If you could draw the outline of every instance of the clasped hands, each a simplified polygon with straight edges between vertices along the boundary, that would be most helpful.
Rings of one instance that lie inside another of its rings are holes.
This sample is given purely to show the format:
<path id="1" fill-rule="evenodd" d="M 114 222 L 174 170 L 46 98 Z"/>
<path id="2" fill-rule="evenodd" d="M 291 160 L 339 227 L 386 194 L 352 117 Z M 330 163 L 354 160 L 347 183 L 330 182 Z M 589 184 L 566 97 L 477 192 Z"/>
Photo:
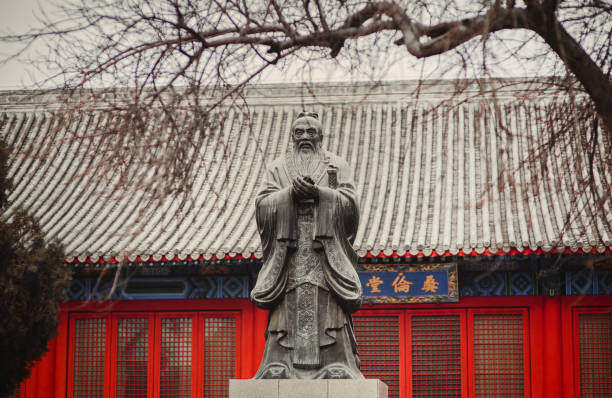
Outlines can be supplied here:
<path id="1" fill-rule="evenodd" d="M 292 190 L 294 197 L 300 200 L 317 199 L 319 195 L 319 190 L 312 179 L 308 176 L 304 177 L 298 177 L 293 180 L 293 185 Z"/>

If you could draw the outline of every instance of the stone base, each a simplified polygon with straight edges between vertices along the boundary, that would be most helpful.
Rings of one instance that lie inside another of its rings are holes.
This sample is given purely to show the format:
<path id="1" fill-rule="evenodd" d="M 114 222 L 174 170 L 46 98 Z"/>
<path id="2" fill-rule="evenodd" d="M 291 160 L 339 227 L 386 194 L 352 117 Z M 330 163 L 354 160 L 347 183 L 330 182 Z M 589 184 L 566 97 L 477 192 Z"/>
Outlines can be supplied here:
<path id="1" fill-rule="evenodd" d="M 381 381 L 373 379 L 358 380 L 348 379 L 310 380 L 280 379 L 282 380 L 246 380 L 233 379 L 229 381 L 229 398 L 387 398 L 388 394 L 388 386 Z"/>

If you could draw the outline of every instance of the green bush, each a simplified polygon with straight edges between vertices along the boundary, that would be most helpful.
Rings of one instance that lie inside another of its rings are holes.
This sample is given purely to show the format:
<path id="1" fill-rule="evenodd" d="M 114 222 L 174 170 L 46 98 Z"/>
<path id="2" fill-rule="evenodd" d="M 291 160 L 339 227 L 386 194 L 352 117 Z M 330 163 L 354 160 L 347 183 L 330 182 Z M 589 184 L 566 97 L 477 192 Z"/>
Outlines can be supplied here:
<path id="1" fill-rule="evenodd" d="M 70 279 L 70 271 L 61 263 L 64 257 L 62 248 L 58 243 L 47 243 L 36 220 L 23 209 L 12 208 L 7 212 L 8 205 L 7 198 L 11 183 L 7 177 L 8 151 L 4 143 L 0 141 L 0 378 L 0 397 L 10 393 L 29 373 L 31 367 L 47 350 L 47 345 L 56 333 L 58 322 L 58 301 L 64 298 L 66 287 Z"/>

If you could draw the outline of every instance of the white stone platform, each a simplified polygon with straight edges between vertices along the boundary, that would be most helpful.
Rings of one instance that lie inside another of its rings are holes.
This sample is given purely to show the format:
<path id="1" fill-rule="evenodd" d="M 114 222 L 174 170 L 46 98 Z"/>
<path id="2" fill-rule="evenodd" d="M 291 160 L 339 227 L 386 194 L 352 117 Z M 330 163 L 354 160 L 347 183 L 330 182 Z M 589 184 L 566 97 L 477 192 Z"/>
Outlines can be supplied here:
<path id="1" fill-rule="evenodd" d="M 388 386 L 381 381 L 373 379 L 358 380 L 346 379 L 312 380 L 298 380 L 292 379 L 270 380 L 248 380 L 232 379 L 229 383 L 229 398 L 388 398 Z"/>

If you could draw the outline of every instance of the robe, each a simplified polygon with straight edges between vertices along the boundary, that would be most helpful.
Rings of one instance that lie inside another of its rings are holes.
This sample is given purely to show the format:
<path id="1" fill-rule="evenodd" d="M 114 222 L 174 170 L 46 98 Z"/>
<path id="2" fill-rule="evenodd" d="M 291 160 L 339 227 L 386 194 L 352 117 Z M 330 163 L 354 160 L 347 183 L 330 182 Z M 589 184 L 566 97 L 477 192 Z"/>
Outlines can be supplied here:
<path id="1" fill-rule="evenodd" d="M 322 159 L 310 175 L 319 189 L 319 199 L 299 202 L 292 196 L 292 181 L 300 172 L 291 153 L 271 163 L 267 171 L 266 181 L 256 200 L 256 218 L 264 255 L 264 262 L 250 299 L 259 307 L 270 310 L 263 359 L 255 378 L 362 378 L 352 324 L 351 314 L 359 309 L 361 302 L 361 284 L 355 268 L 357 256 L 352 247 L 359 220 L 357 199 L 351 171 L 346 161 L 324 150 Z M 330 187 L 327 169 L 331 166 L 337 170 L 335 187 Z"/>

